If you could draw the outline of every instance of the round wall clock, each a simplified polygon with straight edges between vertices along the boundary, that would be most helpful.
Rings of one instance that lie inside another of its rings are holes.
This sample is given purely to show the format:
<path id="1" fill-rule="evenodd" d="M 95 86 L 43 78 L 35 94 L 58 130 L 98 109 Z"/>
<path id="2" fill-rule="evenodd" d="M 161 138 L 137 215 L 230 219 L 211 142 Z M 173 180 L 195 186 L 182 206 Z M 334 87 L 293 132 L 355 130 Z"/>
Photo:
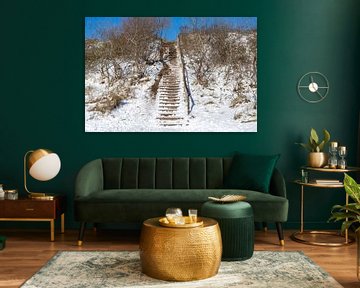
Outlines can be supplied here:
<path id="1" fill-rule="evenodd" d="M 322 73 L 318 72 L 308 72 L 301 77 L 298 83 L 297 88 L 298 93 L 301 98 L 305 101 L 309 103 L 318 103 L 325 99 L 329 91 L 329 82 L 327 78 Z"/>

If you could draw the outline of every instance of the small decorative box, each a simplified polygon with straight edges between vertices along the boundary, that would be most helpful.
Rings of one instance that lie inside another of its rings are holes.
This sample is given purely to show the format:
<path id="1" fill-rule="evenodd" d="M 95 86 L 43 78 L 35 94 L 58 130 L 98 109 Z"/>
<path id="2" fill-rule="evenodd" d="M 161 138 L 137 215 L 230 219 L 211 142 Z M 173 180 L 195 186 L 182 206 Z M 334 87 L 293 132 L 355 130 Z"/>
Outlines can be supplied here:
<path id="1" fill-rule="evenodd" d="M 18 198 L 18 190 L 14 189 L 10 190 L 5 190 L 5 199 L 12 200 L 17 200 Z"/>

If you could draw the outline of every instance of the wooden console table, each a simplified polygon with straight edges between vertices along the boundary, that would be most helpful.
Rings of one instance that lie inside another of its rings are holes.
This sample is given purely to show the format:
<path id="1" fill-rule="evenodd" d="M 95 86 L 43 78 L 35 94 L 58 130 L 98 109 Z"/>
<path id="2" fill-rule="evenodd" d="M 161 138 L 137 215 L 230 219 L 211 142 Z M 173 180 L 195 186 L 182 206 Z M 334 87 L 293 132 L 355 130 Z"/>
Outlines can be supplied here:
<path id="1" fill-rule="evenodd" d="M 41 200 L 26 198 L 20 198 L 16 200 L 0 200 L 0 221 L 46 221 L 50 222 L 50 240 L 54 242 L 55 221 L 60 215 L 61 221 L 61 233 L 64 233 L 64 226 L 65 202 L 65 196 L 56 196 L 51 200 Z"/>

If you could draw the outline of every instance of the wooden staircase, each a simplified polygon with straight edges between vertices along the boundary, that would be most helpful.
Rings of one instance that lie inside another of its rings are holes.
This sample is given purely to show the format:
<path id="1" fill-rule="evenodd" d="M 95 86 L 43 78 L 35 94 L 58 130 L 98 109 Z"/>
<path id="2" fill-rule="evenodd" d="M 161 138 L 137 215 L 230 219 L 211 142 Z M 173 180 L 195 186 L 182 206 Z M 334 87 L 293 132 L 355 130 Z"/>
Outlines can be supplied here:
<path id="1" fill-rule="evenodd" d="M 186 99 L 185 97 L 183 80 L 181 72 L 182 71 L 181 62 L 178 58 L 178 52 L 174 42 L 168 42 L 163 44 L 163 48 L 167 53 L 167 57 L 169 68 L 160 81 L 157 95 L 158 107 L 158 111 L 157 118 L 161 126 L 166 126 L 173 127 L 186 125 L 187 121 L 184 118 L 186 114 Z"/>

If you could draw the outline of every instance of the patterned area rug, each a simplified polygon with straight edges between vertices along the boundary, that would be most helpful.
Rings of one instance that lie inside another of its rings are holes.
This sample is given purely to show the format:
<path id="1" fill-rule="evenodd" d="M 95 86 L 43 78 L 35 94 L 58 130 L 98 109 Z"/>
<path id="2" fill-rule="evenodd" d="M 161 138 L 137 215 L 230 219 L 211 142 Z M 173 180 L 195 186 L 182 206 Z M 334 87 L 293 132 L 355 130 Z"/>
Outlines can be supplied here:
<path id="1" fill-rule="evenodd" d="M 253 287 L 260 288 L 265 287 L 308 288 L 316 288 L 320 287 L 333 288 L 343 287 L 301 252 L 276 252 L 262 251 L 254 252 L 254 256 L 247 261 L 222 262 L 218 275 L 204 280 L 185 282 L 170 282 L 153 279 L 141 273 L 139 252 L 116 251 L 64 251 L 58 253 L 38 272 L 31 278 L 23 284 L 22 288 L 52 288 L 71 287 L 75 288 L 96 287 L 118 287 L 161 288 L 186 287 L 193 288 L 232 287 Z"/>

